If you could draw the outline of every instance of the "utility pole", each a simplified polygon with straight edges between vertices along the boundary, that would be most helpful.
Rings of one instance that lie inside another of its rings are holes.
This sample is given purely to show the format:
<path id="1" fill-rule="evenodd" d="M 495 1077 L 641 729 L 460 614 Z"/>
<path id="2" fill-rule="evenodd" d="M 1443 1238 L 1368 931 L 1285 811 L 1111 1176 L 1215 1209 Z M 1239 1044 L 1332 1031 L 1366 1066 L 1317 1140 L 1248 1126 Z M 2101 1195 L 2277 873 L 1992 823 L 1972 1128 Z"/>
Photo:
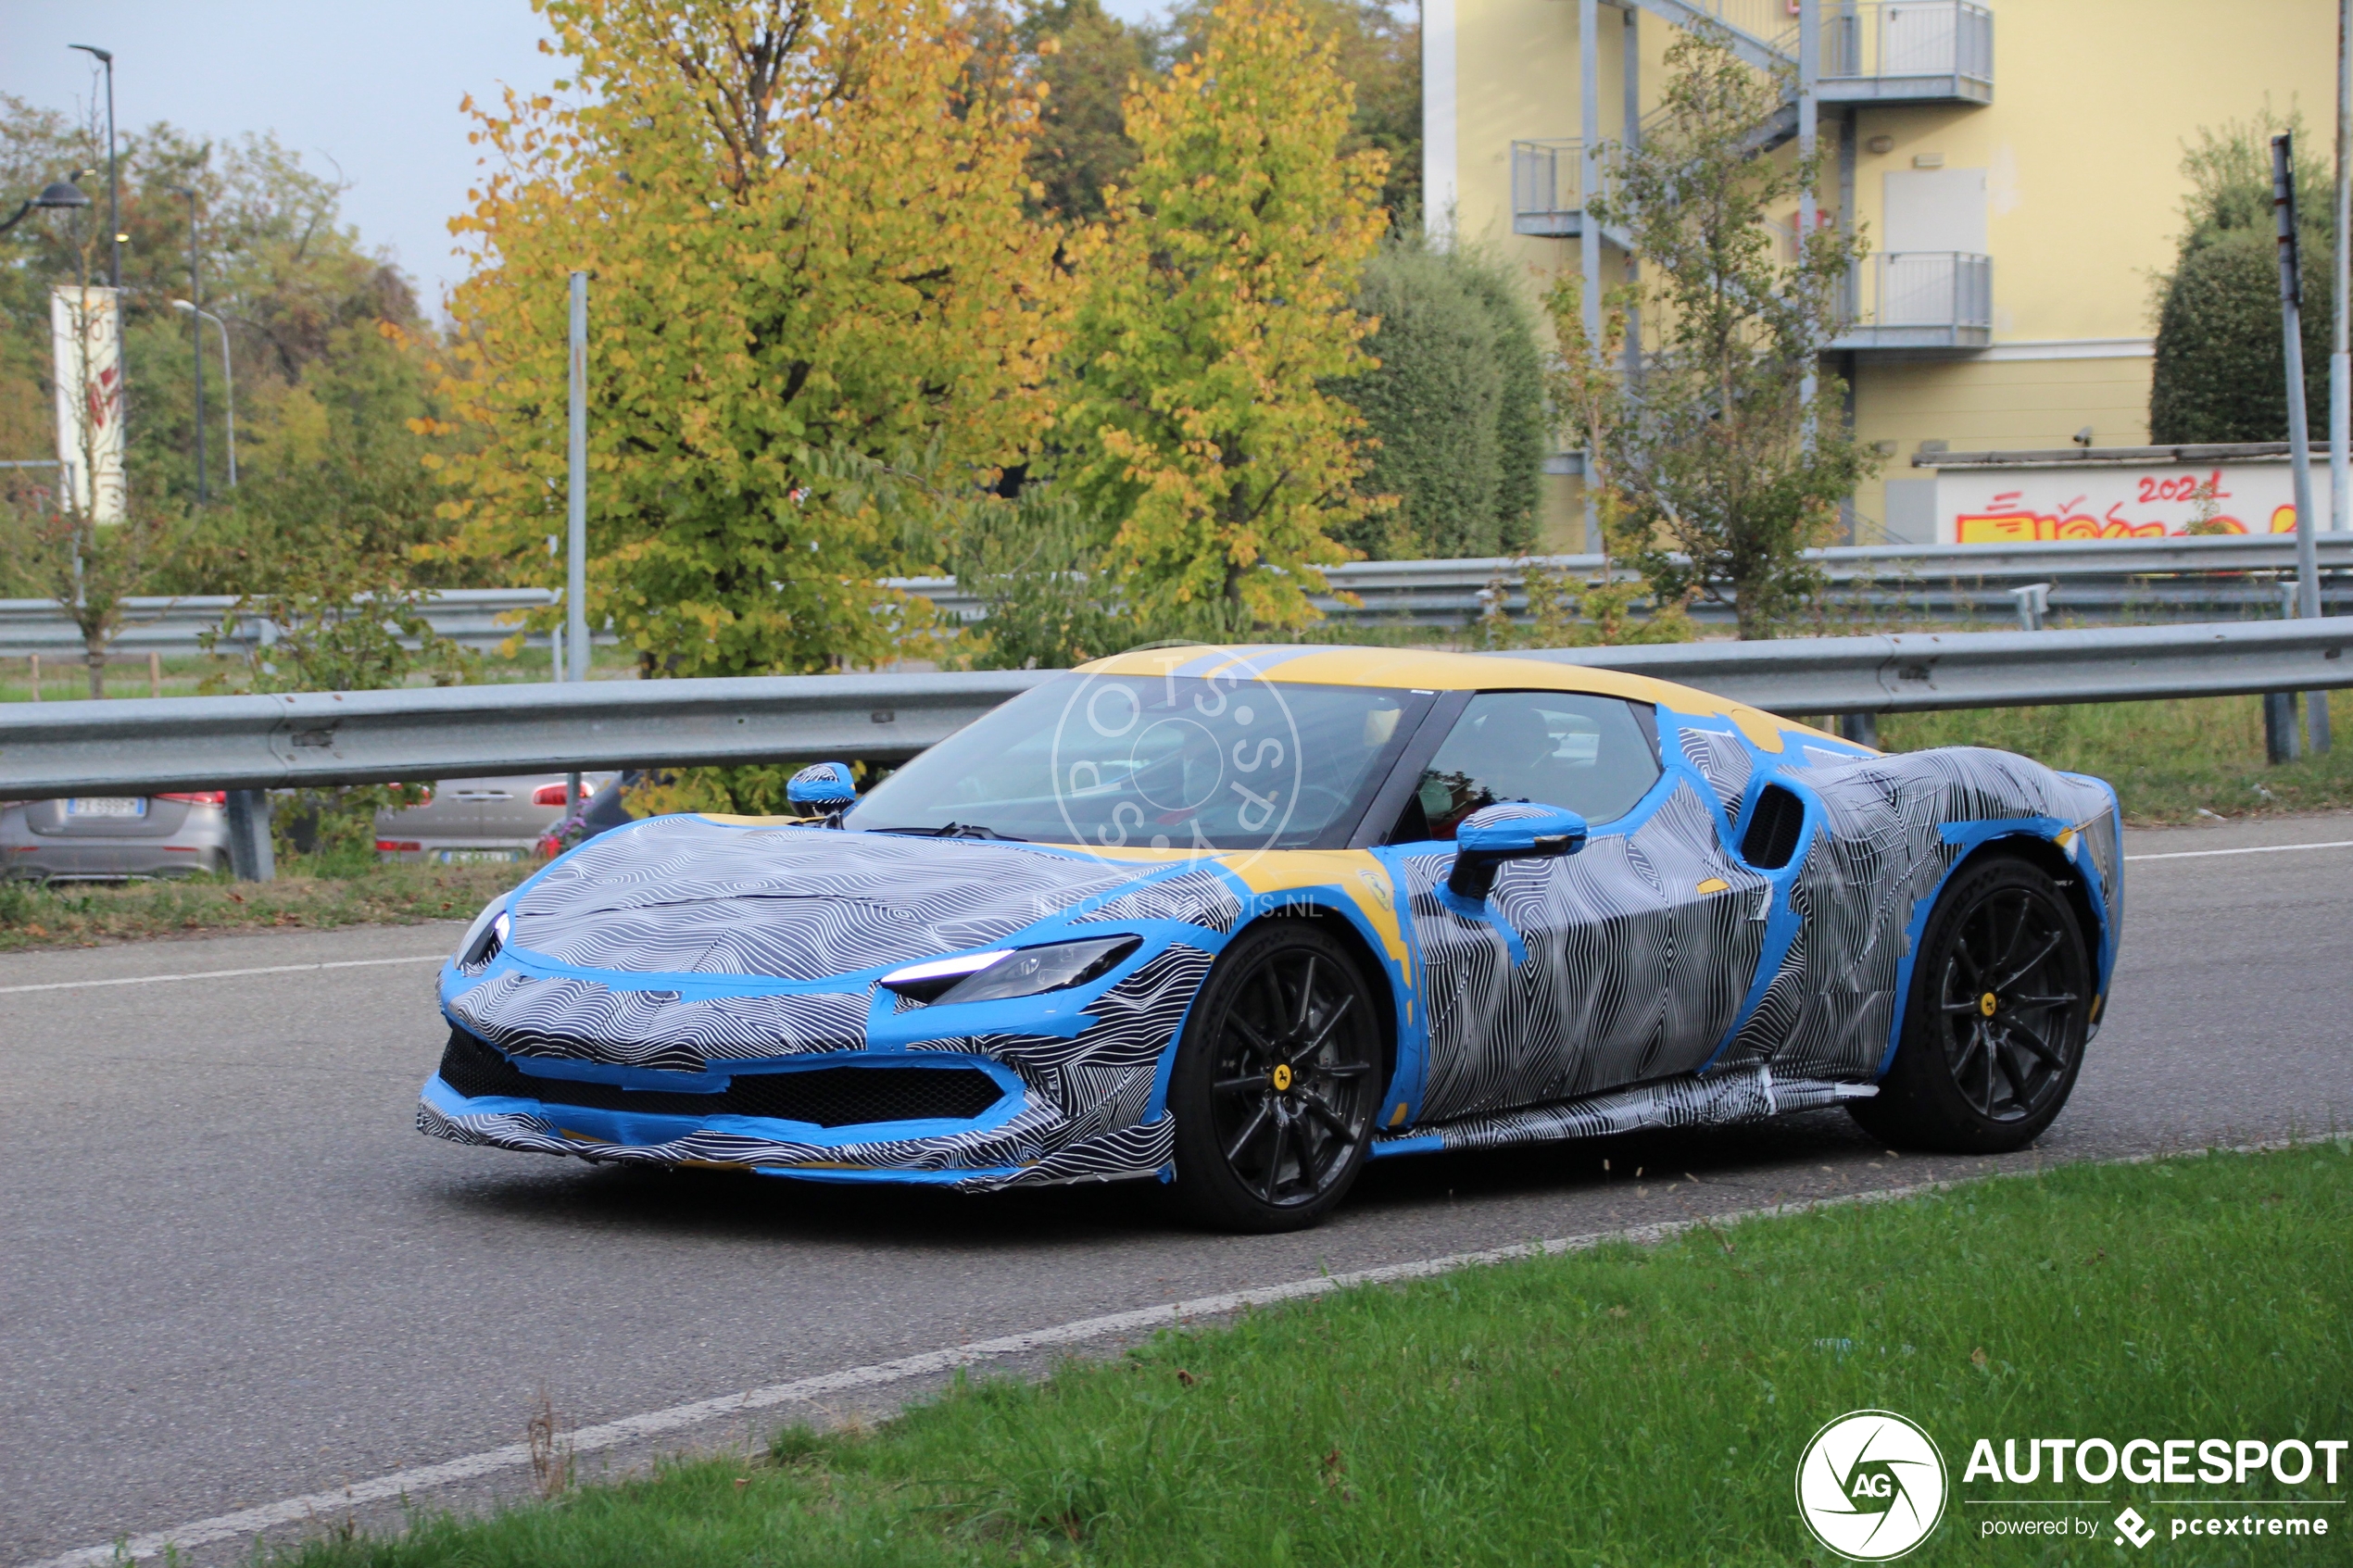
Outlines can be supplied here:
<path id="1" fill-rule="evenodd" d="M 2330 367 L 2331 532 L 2341 533 L 2353 526 L 2353 452 L 2348 452 L 2348 440 L 2353 437 L 2353 355 L 2348 355 L 2348 312 L 2353 310 L 2353 256 L 2347 253 L 2353 245 L 2353 0 L 2339 0 L 2339 46 L 2334 199 L 2333 339 Z"/>
<path id="2" fill-rule="evenodd" d="M 196 191 L 192 187 L 170 186 L 171 193 L 185 196 L 189 205 L 189 257 L 192 300 L 192 341 L 195 346 L 195 453 L 197 504 L 204 505 L 208 499 L 206 448 L 204 383 L 201 331 L 202 304 Z"/>
<path id="3" fill-rule="evenodd" d="M 2301 337 L 2299 262 L 2292 133 L 2281 133 L 2271 143 L 2290 448 L 2296 519 L 2296 534 L 2298 576 L 2297 608 L 2298 618 L 2316 618 L 2321 614 L 2317 569 L 2317 549 L 2310 483 L 2310 461 Z M 2324 754 L 2330 746 L 2327 692 L 2307 693 L 2309 735 L 2311 754 Z"/>
<path id="4" fill-rule="evenodd" d="M 1798 261 L 1803 262 L 1805 248 L 1817 226 L 1818 200 L 1813 167 L 1818 149 L 1819 0 L 1795 0 L 1799 19 L 1797 124 L 1798 157 L 1809 171 L 1799 191 L 1796 245 Z M 1816 433 L 1814 407 L 1818 391 L 1818 355 L 1809 351 L 1818 346 L 1810 344 L 1806 370 L 1799 392 L 1805 410 L 1805 436 L 1810 450 Z"/>
<path id="5" fill-rule="evenodd" d="M 1582 293 L 1581 308 L 1589 354 L 1600 356 L 1602 311 L 1602 237 L 1592 204 L 1599 182 L 1600 160 L 1599 50 L 1598 0 L 1579 0 L 1579 94 L 1580 98 L 1579 251 Z M 1602 550 L 1597 494 L 1593 483 L 1594 453 L 1586 452 L 1581 481 L 1586 550 Z"/>
<path id="6" fill-rule="evenodd" d="M 572 682 L 585 682 L 589 676 L 590 646 L 585 608 L 586 489 L 587 481 L 586 382 L 587 272 L 574 270 L 570 275 L 569 348 L 569 455 L 568 467 L 567 633 L 565 642 Z M 581 774 L 571 772 L 567 784 L 567 810 L 577 809 L 581 796 Z"/>

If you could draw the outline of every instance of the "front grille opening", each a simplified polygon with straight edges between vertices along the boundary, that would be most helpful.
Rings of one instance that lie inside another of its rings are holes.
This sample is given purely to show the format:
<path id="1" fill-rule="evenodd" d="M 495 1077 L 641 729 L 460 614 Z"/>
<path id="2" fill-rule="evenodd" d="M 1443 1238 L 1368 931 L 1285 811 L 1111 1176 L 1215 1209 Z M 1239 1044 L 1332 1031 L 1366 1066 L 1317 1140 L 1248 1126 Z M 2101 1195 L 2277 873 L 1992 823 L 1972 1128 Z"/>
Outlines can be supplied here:
<path id="1" fill-rule="evenodd" d="M 783 1119 L 828 1128 L 904 1121 L 975 1119 L 997 1104 L 1006 1092 L 988 1073 L 965 1066 L 845 1066 L 736 1074 L 724 1091 L 706 1093 L 637 1089 L 524 1073 L 498 1050 L 463 1030 L 453 1030 L 439 1070 L 442 1079 L 465 1098 L 504 1096 L 586 1108 L 690 1116 L 733 1114 Z"/>
<path id="2" fill-rule="evenodd" d="M 1779 784 L 1768 784 L 1760 793 L 1741 844 L 1741 855 L 1750 865 L 1765 870 L 1778 870 L 1787 866 L 1796 848 L 1803 827 L 1805 809 L 1803 801 L 1792 791 Z"/>

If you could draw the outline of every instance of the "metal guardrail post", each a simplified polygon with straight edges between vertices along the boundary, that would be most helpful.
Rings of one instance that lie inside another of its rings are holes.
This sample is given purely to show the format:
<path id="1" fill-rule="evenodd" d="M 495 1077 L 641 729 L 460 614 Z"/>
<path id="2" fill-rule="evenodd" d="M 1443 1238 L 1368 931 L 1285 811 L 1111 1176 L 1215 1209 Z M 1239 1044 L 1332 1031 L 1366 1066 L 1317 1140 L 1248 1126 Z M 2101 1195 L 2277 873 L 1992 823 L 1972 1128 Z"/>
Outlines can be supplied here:
<path id="1" fill-rule="evenodd" d="M 1880 744 L 1877 714 L 1870 712 L 1857 712 L 1838 716 L 1837 730 L 1842 738 L 1853 743 L 1878 748 Z"/>
<path id="2" fill-rule="evenodd" d="M 2274 766 L 2297 760 L 2300 749 L 2296 715 L 2295 693 L 2266 693 L 2262 698 L 2267 763 Z"/>
<path id="3" fill-rule="evenodd" d="M 271 829 L 271 808 L 268 792 L 258 789 L 236 789 L 228 792 L 231 867 L 233 877 L 240 882 L 266 883 L 274 880 L 274 855 Z"/>
<path id="4" fill-rule="evenodd" d="M 2006 590 L 2015 602 L 2021 630 L 2038 632 L 2043 630 L 2048 611 L 2048 597 L 2052 583 L 2041 583 Z"/>

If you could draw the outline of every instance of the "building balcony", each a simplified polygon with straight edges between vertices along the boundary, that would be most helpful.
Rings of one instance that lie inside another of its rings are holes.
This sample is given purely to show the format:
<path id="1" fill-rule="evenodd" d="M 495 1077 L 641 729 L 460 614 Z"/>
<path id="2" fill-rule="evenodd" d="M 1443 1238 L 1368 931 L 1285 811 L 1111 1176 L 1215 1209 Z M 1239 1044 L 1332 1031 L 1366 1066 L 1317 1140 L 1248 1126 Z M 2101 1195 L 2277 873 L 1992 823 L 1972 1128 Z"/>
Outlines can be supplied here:
<path id="1" fill-rule="evenodd" d="M 1514 232 L 1523 235 L 1556 238 L 1580 238 L 1584 225 L 1583 144 L 1580 138 L 1513 141 L 1510 151 Z M 1626 239 L 1620 231 L 1604 225 L 1599 231 L 1608 243 L 1624 247 Z"/>
<path id="2" fill-rule="evenodd" d="M 1820 0 L 1818 91 L 1823 103 L 1991 103 L 1993 94 L 1993 14 L 1977 0 Z M 1761 69 L 1795 68 L 1799 53 L 1798 20 L 1793 0 L 1622 0 L 1689 31 L 1712 24 L 1725 29 L 1737 54 Z"/>
<path id="3" fill-rule="evenodd" d="M 1948 252 L 1876 253 L 1848 276 L 1850 326 L 1827 346 L 1832 353 L 1903 350 L 1971 350 L 1990 347 L 1992 330 L 1992 260 L 1988 256 Z"/>
<path id="4" fill-rule="evenodd" d="M 1993 98 L 1994 20 L 1990 8 L 1972 0 L 1825 0 L 1820 24 L 1819 96 L 1826 103 L 1911 104 L 1932 103 L 1990 104 Z"/>

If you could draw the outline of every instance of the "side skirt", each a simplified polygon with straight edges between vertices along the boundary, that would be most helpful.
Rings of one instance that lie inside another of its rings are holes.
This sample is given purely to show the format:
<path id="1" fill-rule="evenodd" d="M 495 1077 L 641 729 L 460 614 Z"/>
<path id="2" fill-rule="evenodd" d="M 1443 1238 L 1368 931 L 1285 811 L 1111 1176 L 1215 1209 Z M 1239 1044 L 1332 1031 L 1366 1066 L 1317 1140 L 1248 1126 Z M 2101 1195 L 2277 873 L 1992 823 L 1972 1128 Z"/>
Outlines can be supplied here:
<path id="1" fill-rule="evenodd" d="M 1687 1076 L 1635 1085 L 1570 1101 L 1518 1109 L 1377 1137 L 1368 1154 L 1373 1158 L 1466 1150 L 1508 1145 L 1599 1137 L 1641 1130 L 1738 1124 L 1877 1096 L 1877 1085 L 1834 1083 L 1807 1079 L 1776 1079 L 1769 1067 L 1758 1066 L 1699 1077 Z"/>

